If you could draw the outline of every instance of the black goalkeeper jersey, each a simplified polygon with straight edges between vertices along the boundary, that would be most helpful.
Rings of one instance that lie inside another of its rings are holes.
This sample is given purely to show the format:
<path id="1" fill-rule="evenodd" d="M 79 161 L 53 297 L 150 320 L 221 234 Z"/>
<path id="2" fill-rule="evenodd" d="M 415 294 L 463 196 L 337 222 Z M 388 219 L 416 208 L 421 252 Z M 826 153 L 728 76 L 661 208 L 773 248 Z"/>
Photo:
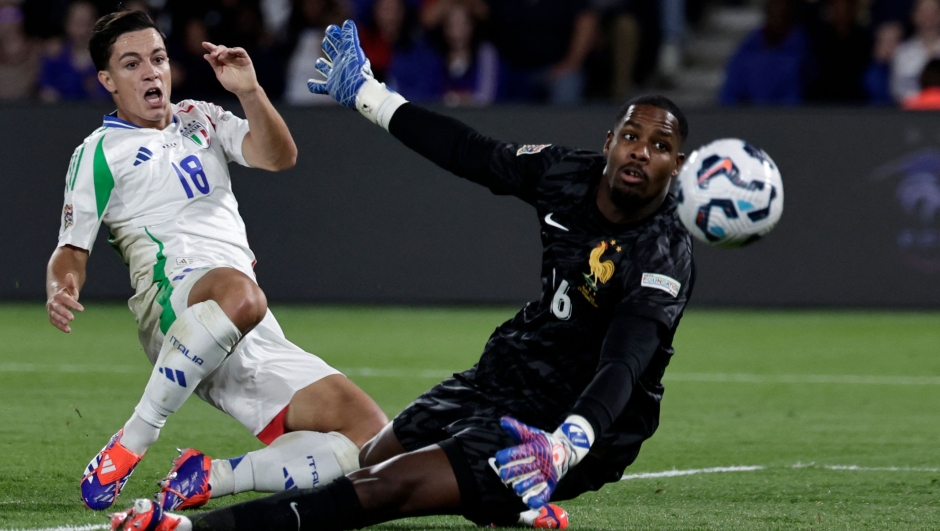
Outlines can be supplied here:
<path id="1" fill-rule="evenodd" d="M 507 406 L 517 415 L 550 430 L 563 421 L 597 373 L 601 349 L 616 314 L 644 317 L 659 323 L 659 346 L 633 386 L 629 401 L 609 431 L 630 433 L 640 441 L 650 436 L 658 424 L 663 373 L 673 353 L 672 339 L 694 284 L 691 238 L 677 216 L 675 198 L 670 194 L 654 215 L 635 225 L 620 225 L 609 222 L 596 207 L 596 193 L 606 161 L 600 153 L 573 150 L 558 146 L 499 143 L 467 128 L 453 140 L 435 130 L 428 133 L 436 140 L 418 140 L 405 130 L 418 109 L 408 104 L 397 111 L 389 130 L 404 142 L 448 170 L 487 187 L 496 194 L 516 196 L 535 207 L 540 224 L 543 249 L 541 270 L 542 292 L 540 299 L 529 303 L 510 320 L 499 326 L 489 339 L 478 365 L 457 377 L 497 397 L 518 397 L 522 402 Z M 439 123 L 420 121 L 421 129 L 436 128 Z M 408 116 L 397 124 L 398 112 Z M 429 119 L 417 114 L 414 119 Z"/>

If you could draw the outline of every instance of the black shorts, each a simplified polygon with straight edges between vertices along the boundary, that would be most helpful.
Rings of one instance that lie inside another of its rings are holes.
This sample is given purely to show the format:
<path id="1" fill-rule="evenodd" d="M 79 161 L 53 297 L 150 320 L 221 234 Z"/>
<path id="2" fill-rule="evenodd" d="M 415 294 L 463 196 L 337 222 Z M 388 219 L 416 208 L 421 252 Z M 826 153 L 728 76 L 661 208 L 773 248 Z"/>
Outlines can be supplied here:
<path id="1" fill-rule="evenodd" d="M 393 420 L 393 430 L 398 440 L 408 452 L 435 444 L 439 445 L 447 455 L 459 486 L 463 516 L 480 525 L 507 525 L 516 523 L 519 513 L 528 509 L 512 489 L 501 482 L 490 461 L 498 451 L 518 444 L 500 427 L 500 418 L 507 415 L 514 416 L 522 422 L 530 421 L 523 412 L 528 406 L 521 403 L 519 398 L 485 393 L 454 377 L 442 382 L 420 396 Z M 552 497 L 553 501 L 571 499 L 585 492 L 598 490 L 605 484 L 620 479 L 623 469 L 636 458 L 640 443 L 611 452 L 612 448 L 592 448 L 591 453 L 562 479 Z M 617 460 L 613 461 L 602 456 L 616 454 Z M 544 429 L 555 429 L 548 426 L 537 426 Z"/>

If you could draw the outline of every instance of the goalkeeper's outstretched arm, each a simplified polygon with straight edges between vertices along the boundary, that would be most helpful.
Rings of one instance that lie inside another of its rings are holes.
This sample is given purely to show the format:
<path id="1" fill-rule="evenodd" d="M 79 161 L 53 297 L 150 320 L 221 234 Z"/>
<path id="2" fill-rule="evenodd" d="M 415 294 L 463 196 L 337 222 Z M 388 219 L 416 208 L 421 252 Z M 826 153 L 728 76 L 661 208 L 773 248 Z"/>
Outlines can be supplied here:
<path id="1" fill-rule="evenodd" d="M 370 65 L 359 44 L 357 29 L 353 21 L 347 21 L 342 28 L 331 26 L 325 32 L 323 50 L 326 57 L 317 60 L 317 69 L 325 78 L 308 80 L 308 87 L 312 92 L 330 96 L 343 105 L 357 110 L 371 121 L 384 128 L 408 147 L 448 171 L 489 188 L 495 193 L 516 195 L 531 203 L 532 189 L 545 165 L 532 160 L 520 161 L 514 163 L 492 164 L 501 149 L 515 153 L 518 146 L 503 143 L 481 134 L 458 120 L 438 114 L 408 102 L 404 97 L 373 78 Z"/>
<path id="2" fill-rule="evenodd" d="M 480 134 L 470 127 L 455 119 L 441 115 L 413 104 L 407 103 L 397 109 L 390 121 L 389 132 L 406 146 L 448 171 L 465 178 L 488 185 L 487 179 L 489 165 L 500 142 Z"/>

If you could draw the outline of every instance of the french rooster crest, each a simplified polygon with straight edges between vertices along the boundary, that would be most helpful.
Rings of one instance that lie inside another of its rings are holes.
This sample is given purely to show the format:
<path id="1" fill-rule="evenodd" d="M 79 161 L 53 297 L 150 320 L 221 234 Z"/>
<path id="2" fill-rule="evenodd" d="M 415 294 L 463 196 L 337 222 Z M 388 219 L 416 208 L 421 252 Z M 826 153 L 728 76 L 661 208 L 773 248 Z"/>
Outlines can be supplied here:
<path id="1" fill-rule="evenodd" d="M 601 261 L 602 254 L 608 249 L 608 245 L 606 241 L 601 241 L 591 252 L 589 258 L 590 275 L 583 275 L 591 286 L 596 292 L 598 283 L 607 283 L 614 274 L 615 266 L 612 260 Z"/>

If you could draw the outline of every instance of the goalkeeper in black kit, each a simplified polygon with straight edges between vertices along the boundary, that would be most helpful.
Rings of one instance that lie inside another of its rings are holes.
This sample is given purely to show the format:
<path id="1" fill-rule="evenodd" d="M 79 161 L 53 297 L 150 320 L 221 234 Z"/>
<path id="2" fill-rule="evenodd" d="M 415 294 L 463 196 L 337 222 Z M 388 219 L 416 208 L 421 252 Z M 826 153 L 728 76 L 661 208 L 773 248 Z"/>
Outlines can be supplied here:
<path id="1" fill-rule="evenodd" d="M 188 517 L 161 513 L 157 504 L 139 499 L 131 509 L 113 516 L 113 528 L 140 531 L 320 531 L 353 529 L 405 517 L 457 513 L 479 524 L 513 525 L 522 511 L 546 509 L 550 501 L 570 499 L 619 479 L 658 427 L 663 374 L 673 353 L 673 338 L 695 282 L 690 235 L 680 223 L 670 185 L 685 159 L 681 149 L 689 130 L 684 114 L 669 100 L 659 96 L 641 96 L 625 104 L 599 153 L 545 145 L 521 145 L 491 140 L 459 122 L 413 105 L 375 80 L 359 45 L 355 25 L 348 20 L 342 28 L 328 27 L 323 47 L 328 60 L 319 59 L 317 68 L 327 79 L 309 82 L 310 88 L 362 113 L 412 149 L 452 173 L 489 188 L 495 194 L 516 196 L 535 208 L 540 222 L 542 246 L 542 296 L 495 329 L 477 365 L 444 381 L 419 397 L 361 449 L 361 469 L 322 487 L 290 491 Z"/>

